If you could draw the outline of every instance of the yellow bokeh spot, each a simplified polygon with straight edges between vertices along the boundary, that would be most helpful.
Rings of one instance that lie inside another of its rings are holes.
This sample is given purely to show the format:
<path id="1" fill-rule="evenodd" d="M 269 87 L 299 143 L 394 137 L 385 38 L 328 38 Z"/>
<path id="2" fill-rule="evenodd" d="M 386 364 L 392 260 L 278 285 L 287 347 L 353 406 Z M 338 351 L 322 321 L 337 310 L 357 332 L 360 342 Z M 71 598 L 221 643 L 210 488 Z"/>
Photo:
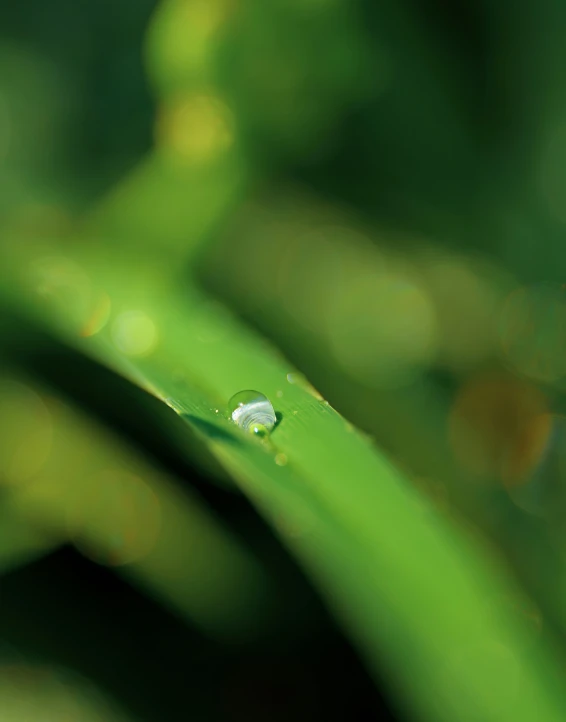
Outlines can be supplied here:
<path id="1" fill-rule="evenodd" d="M 116 347 L 123 353 L 128 356 L 141 357 L 149 355 L 156 347 L 158 340 L 158 334 L 156 325 L 148 315 L 141 311 L 133 310 L 123 312 L 116 318 L 112 327 L 112 338 Z"/>
<path id="2" fill-rule="evenodd" d="M 180 35 L 184 27 L 185 34 L 188 28 L 195 38 L 200 38 L 203 40 L 209 40 L 218 30 L 227 17 L 233 0 L 177 0 L 176 4 L 178 8 L 178 22 L 173 23 Z M 183 44 L 182 38 L 178 37 L 180 41 L 179 45 Z M 186 42 L 186 34 L 184 37 Z"/>
<path id="3" fill-rule="evenodd" d="M 28 269 L 28 282 L 32 290 L 46 309 L 55 315 L 61 324 L 83 337 L 93 336 L 102 330 L 110 318 L 111 300 L 107 293 L 93 286 L 89 277 L 82 267 L 69 258 L 61 256 L 44 256 L 35 260 Z"/>
<path id="4" fill-rule="evenodd" d="M 212 95 L 201 94 L 176 99 L 163 105 L 158 116 L 156 127 L 156 141 L 158 148 L 183 164 L 200 164 L 213 160 L 233 144 L 233 122 L 232 115 L 224 103 Z"/>
<path id="5" fill-rule="evenodd" d="M 547 444 L 552 427 L 552 416 L 548 413 L 546 398 L 535 386 L 509 374 L 500 372 L 486 372 L 473 377 L 462 386 L 457 395 L 450 414 L 449 423 L 449 434 L 451 447 L 460 465 L 475 476 L 498 480 L 510 488 L 522 484 L 538 463 Z"/>

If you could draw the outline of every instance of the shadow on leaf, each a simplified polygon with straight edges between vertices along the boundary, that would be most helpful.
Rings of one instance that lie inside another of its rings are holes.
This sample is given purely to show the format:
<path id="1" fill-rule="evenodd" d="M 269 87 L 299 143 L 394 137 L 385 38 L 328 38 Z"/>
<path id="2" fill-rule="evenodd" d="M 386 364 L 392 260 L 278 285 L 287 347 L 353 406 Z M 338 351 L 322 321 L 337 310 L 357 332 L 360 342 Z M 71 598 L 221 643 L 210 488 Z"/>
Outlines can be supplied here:
<path id="1" fill-rule="evenodd" d="M 204 435 L 213 440 L 236 444 L 240 444 L 242 442 L 237 437 L 219 425 L 210 422 L 194 415 L 184 413 L 179 416 L 192 425 Z"/>

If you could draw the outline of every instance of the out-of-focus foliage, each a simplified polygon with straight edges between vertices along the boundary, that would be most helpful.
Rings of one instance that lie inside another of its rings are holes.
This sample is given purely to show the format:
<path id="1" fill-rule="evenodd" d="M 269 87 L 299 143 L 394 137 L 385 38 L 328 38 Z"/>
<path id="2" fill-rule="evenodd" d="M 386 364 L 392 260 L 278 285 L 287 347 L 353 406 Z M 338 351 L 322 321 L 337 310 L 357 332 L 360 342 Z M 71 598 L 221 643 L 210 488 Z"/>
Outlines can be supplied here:
<path id="1" fill-rule="evenodd" d="M 3 665 L 0 677 L 0 695 L 5 718 L 17 722 L 25 722 L 39 717 L 47 722 L 56 722 L 62 719 L 79 719 L 83 722 L 127 722 L 130 718 L 112 702 L 104 697 L 90 682 L 67 670 L 21 663 L 13 661 Z"/>
<path id="2" fill-rule="evenodd" d="M 40 550 L 51 538 L 73 544 L 87 557 L 102 564 L 121 568 L 128 577 L 212 635 L 242 635 L 241 627 L 259 623 L 258 610 L 267 583 L 257 565 L 200 507 L 198 502 L 126 451 L 59 401 L 40 393 L 18 379 L 6 377 L 0 380 L 0 413 L 4 428 L 2 454 L 3 506 L 8 520 L 14 515 L 24 529 L 32 525 L 44 532 L 38 541 Z M 9 555 L 11 537 L 7 536 L 3 553 Z M 20 534 L 15 534 L 16 550 L 20 544 Z"/>
<path id="3" fill-rule="evenodd" d="M 82 583 L 93 585 L 94 620 L 103 597 L 92 561 L 109 568 L 104 585 L 132 583 L 127 602 L 142 619 L 146 643 L 163 663 L 159 670 L 133 647 L 120 656 L 144 682 L 135 689 L 126 672 L 114 684 L 88 647 L 62 656 L 43 638 L 41 610 L 7 609 L 0 635 L 32 656 L 0 665 L 0 702 L 15 722 L 26 717 L 26 694 L 54 718 L 98 719 L 97 693 L 75 694 L 75 684 L 36 683 L 39 668 L 80 667 L 141 719 L 289 719 L 366 718 L 377 713 L 379 688 L 406 720 L 562 720 L 566 709 L 563 690 L 566 587 L 564 417 L 566 299 L 563 191 L 566 11 L 554 0 L 517 5 L 421 0 L 171 0 L 80 4 L 26 0 L 22 7 L 0 3 L 0 365 L 0 567 L 10 600 L 40 588 L 42 574 L 80 568 Z M 225 411 L 230 396 L 247 388 L 266 394 L 276 410 L 277 424 L 268 438 L 247 438 Z M 230 682 L 234 641 L 242 659 L 269 653 L 288 660 L 259 683 L 247 696 L 244 677 Z M 190 684 L 174 670 L 185 651 L 157 641 L 164 633 L 182 640 L 198 629 Z M 322 679 L 331 678 L 331 665 L 351 660 L 338 685 L 302 680 L 296 661 L 313 656 Z M 265 687 L 285 679 L 300 692 L 281 710 L 262 700 Z M 128 636 L 110 624 L 102 660 Z M 360 657 L 353 660 L 338 627 L 352 640 Z M 25 695 L 13 691 L 26 669 Z M 81 553 L 80 563 L 66 555 L 69 544 Z M 68 587 L 60 607 L 74 607 Z M 70 650 L 73 633 L 59 633 Z M 361 659 L 377 687 L 365 680 Z"/>

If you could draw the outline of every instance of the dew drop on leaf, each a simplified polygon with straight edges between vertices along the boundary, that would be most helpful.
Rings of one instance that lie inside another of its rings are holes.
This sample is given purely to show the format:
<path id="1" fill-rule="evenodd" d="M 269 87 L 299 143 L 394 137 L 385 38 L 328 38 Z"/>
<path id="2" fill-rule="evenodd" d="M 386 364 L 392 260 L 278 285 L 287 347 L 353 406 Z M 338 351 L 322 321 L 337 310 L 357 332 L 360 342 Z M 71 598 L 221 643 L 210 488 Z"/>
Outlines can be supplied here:
<path id="1" fill-rule="evenodd" d="M 272 404 L 266 396 L 256 391 L 250 390 L 244 390 L 234 395 L 230 400 L 228 404 L 228 412 L 232 421 L 245 431 L 262 436 L 268 434 L 274 427 L 277 421 L 275 411 Z"/>

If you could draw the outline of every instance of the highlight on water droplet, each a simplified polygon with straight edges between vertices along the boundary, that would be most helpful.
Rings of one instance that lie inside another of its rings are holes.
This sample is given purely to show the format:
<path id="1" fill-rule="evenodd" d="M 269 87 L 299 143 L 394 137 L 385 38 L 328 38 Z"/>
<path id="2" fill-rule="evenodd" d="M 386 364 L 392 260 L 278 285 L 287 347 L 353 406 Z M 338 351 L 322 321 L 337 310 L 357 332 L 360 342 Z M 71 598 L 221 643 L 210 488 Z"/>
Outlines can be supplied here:
<path id="1" fill-rule="evenodd" d="M 254 434 L 261 436 L 267 435 L 274 427 L 277 421 L 276 415 L 273 406 L 267 397 L 259 392 L 252 390 L 244 390 L 234 395 L 230 400 L 228 404 L 228 412 L 232 421 L 245 431 Z"/>

